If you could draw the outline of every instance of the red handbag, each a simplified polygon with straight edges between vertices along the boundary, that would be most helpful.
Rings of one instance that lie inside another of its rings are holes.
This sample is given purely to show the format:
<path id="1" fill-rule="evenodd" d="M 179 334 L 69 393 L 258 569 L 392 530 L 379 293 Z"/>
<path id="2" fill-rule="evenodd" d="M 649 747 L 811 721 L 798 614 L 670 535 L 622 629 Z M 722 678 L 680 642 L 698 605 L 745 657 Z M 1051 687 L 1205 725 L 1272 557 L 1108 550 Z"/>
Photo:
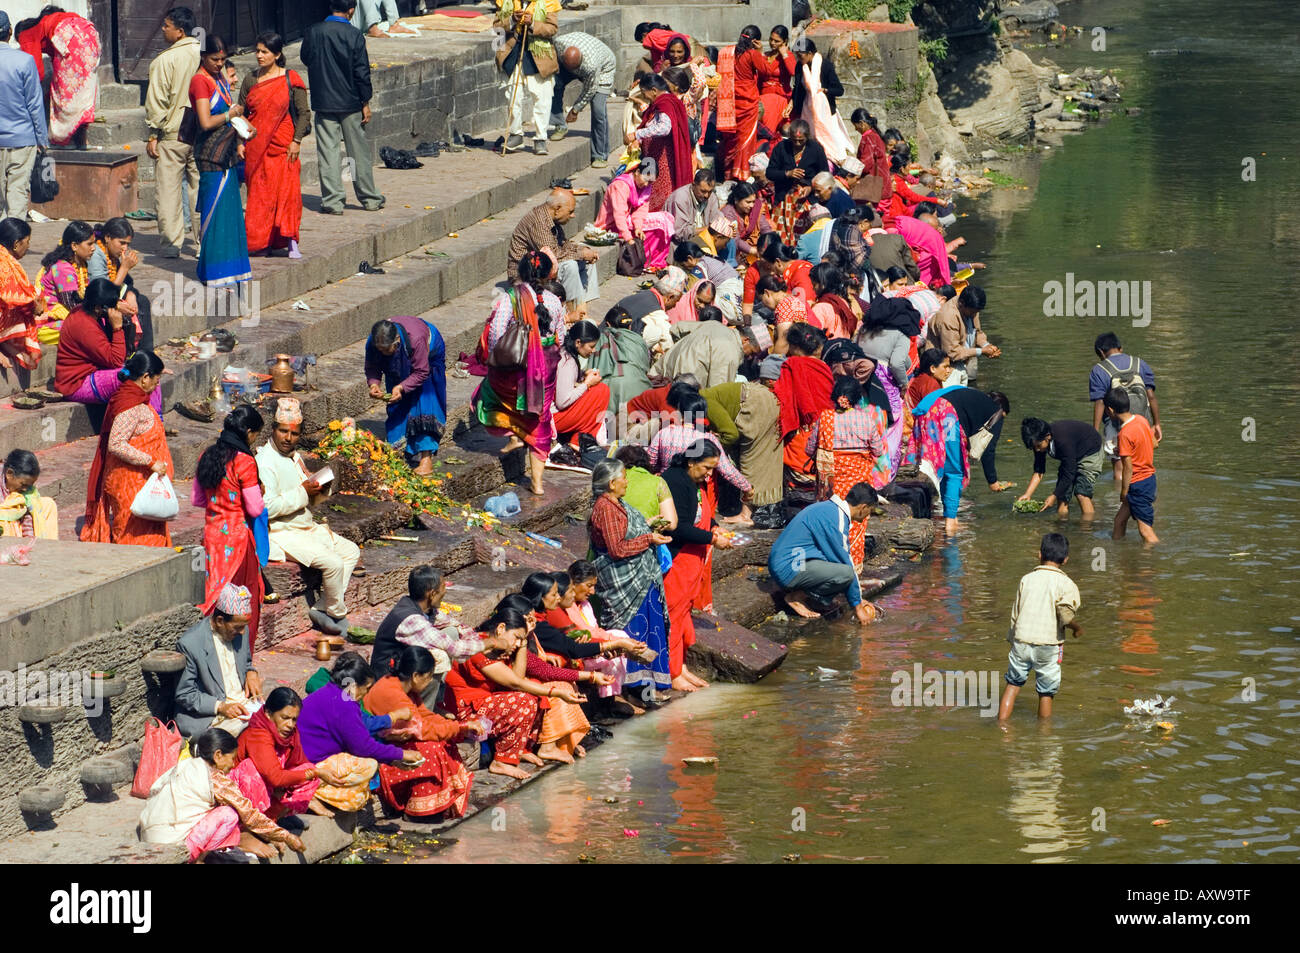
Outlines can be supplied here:
<path id="1" fill-rule="evenodd" d="M 134 779 L 131 792 L 134 797 L 147 798 L 155 781 L 178 764 L 180 750 L 184 739 L 173 721 L 165 724 L 151 716 L 146 724 L 141 757 Z"/>

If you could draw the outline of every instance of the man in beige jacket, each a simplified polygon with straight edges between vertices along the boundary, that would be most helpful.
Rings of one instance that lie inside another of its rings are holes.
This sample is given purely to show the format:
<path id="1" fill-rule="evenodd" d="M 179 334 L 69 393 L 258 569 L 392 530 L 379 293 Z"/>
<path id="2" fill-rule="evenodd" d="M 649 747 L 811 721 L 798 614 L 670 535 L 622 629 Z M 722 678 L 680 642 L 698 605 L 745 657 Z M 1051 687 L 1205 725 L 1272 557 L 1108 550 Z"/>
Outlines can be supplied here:
<path id="1" fill-rule="evenodd" d="M 169 46 L 155 58 L 150 65 L 145 107 L 150 136 L 146 146 L 147 154 L 155 160 L 156 211 L 161 242 L 160 256 L 172 258 L 180 257 L 185 235 L 182 183 L 188 181 L 190 214 L 194 240 L 198 242 L 197 196 L 199 177 L 191 146 L 179 141 L 178 132 L 184 111 L 188 105 L 190 81 L 199 68 L 200 53 L 198 39 L 190 34 L 194 27 L 194 15 L 188 7 L 174 7 L 163 20 L 162 35 Z"/>

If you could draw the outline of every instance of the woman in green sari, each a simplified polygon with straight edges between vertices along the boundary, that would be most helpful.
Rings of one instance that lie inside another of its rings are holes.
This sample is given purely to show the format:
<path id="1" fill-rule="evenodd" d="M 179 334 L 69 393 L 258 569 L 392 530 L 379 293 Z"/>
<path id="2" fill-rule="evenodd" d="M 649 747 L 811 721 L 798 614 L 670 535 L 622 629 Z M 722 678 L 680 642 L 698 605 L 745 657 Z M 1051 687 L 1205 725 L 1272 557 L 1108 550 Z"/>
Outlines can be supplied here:
<path id="1" fill-rule="evenodd" d="M 616 306 L 605 315 L 600 338 L 593 353 L 588 360 L 588 368 L 600 371 L 602 380 L 610 389 L 609 409 L 617 413 L 630 400 L 650 388 L 648 373 L 651 362 L 650 352 L 639 328 L 633 329 L 633 319 L 626 309 Z"/>

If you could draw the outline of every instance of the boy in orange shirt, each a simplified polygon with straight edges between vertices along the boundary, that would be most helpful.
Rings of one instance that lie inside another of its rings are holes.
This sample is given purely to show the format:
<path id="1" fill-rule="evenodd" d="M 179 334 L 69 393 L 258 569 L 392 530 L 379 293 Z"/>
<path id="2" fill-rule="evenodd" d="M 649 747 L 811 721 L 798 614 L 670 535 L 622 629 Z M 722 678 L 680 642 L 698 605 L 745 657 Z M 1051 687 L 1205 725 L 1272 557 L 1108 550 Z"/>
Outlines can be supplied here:
<path id="1" fill-rule="evenodd" d="M 1121 506 L 1115 517 L 1112 539 L 1124 539 L 1129 518 L 1135 519 L 1144 542 L 1153 544 L 1159 541 L 1153 529 L 1157 484 L 1154 465 L 1154 450 L 1157 443 L 1153 430 L 1145 417 L 1130 413 L 1129 396 L 1122 388 L 1112 388 L 1104 397 L 1105 412 L 1119 427 L 1116 452 L 1122 463 Z"/>

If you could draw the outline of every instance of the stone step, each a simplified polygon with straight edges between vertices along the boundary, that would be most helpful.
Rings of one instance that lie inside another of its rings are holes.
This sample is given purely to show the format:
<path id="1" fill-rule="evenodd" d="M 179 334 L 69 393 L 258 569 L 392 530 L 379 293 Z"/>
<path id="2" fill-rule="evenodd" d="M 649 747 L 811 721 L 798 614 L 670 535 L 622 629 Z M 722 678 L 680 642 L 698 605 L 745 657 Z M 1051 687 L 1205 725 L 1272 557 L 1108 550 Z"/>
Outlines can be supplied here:
<path id="1" fill-rule="evenodd" d="M 546 158 L 518 153 L 503 157 L 483 149 L 441 155 L 418 170 L 375 169 L 376 183 L 388 199 L 384 211 L 360 213 L 351 195 L 344 218 L 321 215 L 313 169 L 304 170 L 305 205 L 300 242 L 303 258 L 295 261 L 283 257 L 253 258 L 250 296 L 264 310 L 355 274 L 359 261 L 383 262 L 414 251 L 452 232 L 461 233 L 490 216 L 506 216 L 513 224 L 554 178 L 570 177 L 589 167 L 589 142 L 572 135 L 553 146 Z M 158 256 L 159 241 L 155 221 L 136 222 L 134 247 L 141 253 L 142 263 L 132 272 L 136 286 L 152 300 L 157 341 L 193 333 L 224 322 L 222 308 L 205 305 L 193 258 L 167 259 Z M 0 397 L 26 386 L 44 386 L 55 372 L 55 347 L 46 346 L 39 366 L 31 374 L 0 371 Z M 67 223 L 57 221 L 33 226 L 33 249 L 41 250 L 55 247 Z M 35 278 L 43 250 L 28 255 L 29 274 Z M 446 298 L 432 297 L 417 305 L 422 311 Z M 141 166 L 152 166 L 141 150 Z M 504 250 L 496 260 L 504 267 Z"/>
<path id="2" fill-rule="evenodd" d="M 96 110 L 97 114 L 101 111 L 120 110 L 142 107 L 145 90 L 144 86 L 135 84 L 101 83 L 99 87 L 98 101 Z"/>
<path id="3" fill-rule="evenodd" d="M 123 109 L 113 108 L 97 109 L 94 123 L 90 124 L 87 134 L 87 145 L 110 147 L 146 140 L 149 135 L 144 109 L 138 106 Z"/>

